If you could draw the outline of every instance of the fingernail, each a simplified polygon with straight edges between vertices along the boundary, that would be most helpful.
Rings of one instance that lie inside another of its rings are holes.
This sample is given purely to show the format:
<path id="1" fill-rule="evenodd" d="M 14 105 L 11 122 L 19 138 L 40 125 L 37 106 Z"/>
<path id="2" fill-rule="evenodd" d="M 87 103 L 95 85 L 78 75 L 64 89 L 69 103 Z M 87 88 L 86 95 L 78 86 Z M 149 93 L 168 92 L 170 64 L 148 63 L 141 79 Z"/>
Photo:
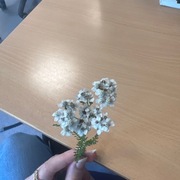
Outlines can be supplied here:
<path id="1" fill-rule="evenodd" d="M 86 152 L 91 155 L 96 154 L 96 149 L 93 150 Z"/>
<path id="2" fill-rule="evenodd" d="M 96 153 L 96 149 L 95 149 L 91 151 L 93 154 Z"/>
<path id="3" fill-rule="evenodd" d="M 84 158 L 80 160 L 76 163 L 76 167 L 79 169 L 82 169 L 84 167 L 87 160 L 87 156 L 86 158 Z"/>

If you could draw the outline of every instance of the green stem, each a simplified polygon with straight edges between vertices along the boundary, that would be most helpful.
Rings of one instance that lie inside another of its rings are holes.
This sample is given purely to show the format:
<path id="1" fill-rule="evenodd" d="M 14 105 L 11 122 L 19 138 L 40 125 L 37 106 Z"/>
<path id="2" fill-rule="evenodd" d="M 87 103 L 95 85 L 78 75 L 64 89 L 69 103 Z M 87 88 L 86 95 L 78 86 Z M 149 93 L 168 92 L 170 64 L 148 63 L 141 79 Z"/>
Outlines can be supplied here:
<path id="1" fill-rule="evenodd" d="M 53 126 L 55 126 L 59 127 L 61 125 L 57 124 L 53 124 Z"/>
<path id="2" fill-rule="evenodd" d="M 75 136 L 78 142 L 77 141 L 77 145 L 75 151 L 75 159 L 77 163 L 80 159 L 81 159 L 85 157 L 86 148 L 89 146 L 90 146 L 97 143 L 98 137 L 97 133 L 95 136 L 88 140 L 86 136 L 87 135 L 83 135 L 81 138 L 77 133 L 74 132 L 74 136 Z"/>

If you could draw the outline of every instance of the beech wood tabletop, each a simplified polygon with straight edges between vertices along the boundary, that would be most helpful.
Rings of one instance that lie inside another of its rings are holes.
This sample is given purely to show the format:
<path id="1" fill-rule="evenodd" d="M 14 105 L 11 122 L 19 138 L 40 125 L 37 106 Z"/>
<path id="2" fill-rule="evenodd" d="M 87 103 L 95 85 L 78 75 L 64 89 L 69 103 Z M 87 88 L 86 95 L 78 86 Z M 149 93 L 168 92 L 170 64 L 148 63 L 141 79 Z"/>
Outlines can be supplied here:
<path id="1" fill-rule="evenodd" d="M 91 88 L 92 82 L 107 77 L 117 80 L 118 85 L 118 97 L 114 108 L 106 108 L 115 123 L 115 127 L 111 128 L 109 133 L 104 133 L 100 136 L 98 144 L 93 147 L 97 149 L 98 157 L 97 161 L 114 171 L 130 179 L 141 180 L 180 180 L 180 174 L 180 10 L 160 6 L 158 0 L 128 0 L 124 1 L 110 0 L 43 0 L 33 11 L 13 32 L 0 46 L 0 108 L 63 144 L 71 148 L 75 147 L 76 141 L 74 137 L 64 137 L 60 135 L 60 129 L 53 127 L 53 120 L 52 113 L 57 110 L 57 105 L 61 100 L 74 99 L 80 89 L 85 88 Z"/>

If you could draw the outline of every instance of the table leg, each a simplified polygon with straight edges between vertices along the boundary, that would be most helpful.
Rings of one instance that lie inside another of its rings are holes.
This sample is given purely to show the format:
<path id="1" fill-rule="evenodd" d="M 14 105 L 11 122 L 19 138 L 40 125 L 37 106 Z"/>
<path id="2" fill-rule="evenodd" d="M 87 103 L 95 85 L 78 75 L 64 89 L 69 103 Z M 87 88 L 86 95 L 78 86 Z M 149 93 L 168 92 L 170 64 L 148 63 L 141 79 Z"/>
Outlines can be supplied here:
<path id="1" fill-rule="evenodd" d="M 21 18 L 25 18 L 27 15 L 27 13 L 24 13 L 24 10 L 27 0 L 20 0 L 20 2 L 18 10 L 18 14 Z"/>
<path id="2" fill-rule="evenodd" d="M 6 5 L 5 1 L 4 0 L 0 0 L 0 7 L 3 11 L 4 10 L 7 8 Z"/>

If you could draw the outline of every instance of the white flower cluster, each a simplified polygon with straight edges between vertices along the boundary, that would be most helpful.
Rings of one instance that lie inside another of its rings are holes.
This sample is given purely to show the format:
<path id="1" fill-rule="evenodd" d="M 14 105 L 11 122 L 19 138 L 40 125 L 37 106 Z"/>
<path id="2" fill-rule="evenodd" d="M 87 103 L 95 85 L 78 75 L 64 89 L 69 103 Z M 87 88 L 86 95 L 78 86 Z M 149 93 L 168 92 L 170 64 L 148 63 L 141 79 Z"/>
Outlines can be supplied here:
<path id="1" fill-rule="evenodd" d="M 61 134 L 64 136 L 69 136 L 73 133 L 77 134 L 81 137 L 89 132 L 92 128 L 96 130 L 98 135 L 100 135 L 103 131 L 105 132 L 109 132 L 109 127 L 114 126 L 114 122 L 109 118 L 107 113 L 102 113 L 102 109 L 107 106 L 111 106 L 114 104 L 116 97 L 116 92 L 117 86 L 115 81 L 111 79 L 105 78 L 101 80 L 93 83 L 93 87 L 92 89 L 98 97 L 96 103 L 99 104 L 94 107 L 92 107 L 93 102 L 94 104 L 94 99 L 93 94 L 89 91 L 85 89 L 80 90 L 77 96 L 77 101 L 75 102 L 72 100 L 67 100 L 63 101 L 58 105 L 59 109 L 54 113 L 53 112 L 54 121 L 61 126 L 62 129 Z"/>
<path id="2" fill-rule="evenodd" d="M 105 132 L 109 132 L 109 129 L 110 127 L 115 125 L 113 121 L 109 118 L 106 116 L 109 114 L 105 113 L 107 114 L 102 114 L 102 113 L 97 116 L 93 118 L 92 119 L 91 123 L 93 128 L 97 130 L 97 134 L 100 135 L 103 131 Z"/>
<path id="3" fill-rule="evenodd" d="M 98 103 L 99 103 L 102 108 L 108 106 L 113 106 L 116 99 L 117 94 L 116 91 L 117 87 L 117 83 L 112 79 L 104 78 L 99 81 L 94 82 L 93 85 L 92 92 L 93 90 L 98 97 L 97 102 Z"/>
<path id="4" fill-rule="evenodd" d="M 86 104 L 90 105 L 94 102 L 94 98 L 92 93 L 89 91 L 85 89 L 81 89 L 83 90 L 80 90 L 77 96 L 77 102 L 84 104 Z"/>

